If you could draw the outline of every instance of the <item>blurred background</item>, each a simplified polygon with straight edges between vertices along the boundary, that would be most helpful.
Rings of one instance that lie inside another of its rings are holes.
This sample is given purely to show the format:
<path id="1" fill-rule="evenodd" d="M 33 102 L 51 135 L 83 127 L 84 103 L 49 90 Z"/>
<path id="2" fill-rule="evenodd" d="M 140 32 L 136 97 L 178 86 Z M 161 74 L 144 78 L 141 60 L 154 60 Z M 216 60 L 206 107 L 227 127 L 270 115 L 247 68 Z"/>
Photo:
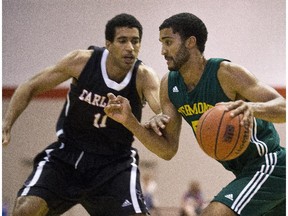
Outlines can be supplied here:
<path id="1" fill-rule="evenodd" d="M 286 9 L 285 0 L 237 0 L 233 1 L 229 0 L 158 0 L 111 0 L 107 1 L 95 0 L 2 0 L 2 116 L 4 115 L 12 93 L 19 84 L 25 81 L 45 67 L 55 64 L 59 59 L 69 52 L 75 49 L 85 49 L 90 45 L 105 46 L 104 32 L 107 21 L 119 13 L 129 13 L 135 16 L 143 25 L 143 35 L 142 46 L 139 58 L 156 71 L 160 78 L 168 71 L 165 61 L 161 54 L 161 47 L 158 28 L 164 19 L 181 12 L 190 12 L 201 18 L 208 28 L 208 38 L 205 54 L 205 58 L 220 57 L 225 58 L 242 65 L 248 69 L 262 81 L 273 87 L 286 97 L 286 27 Z M 205 202 L 209 202 L 227 183 L 233 179 L 233 175 L 224 169 L 221 165 L 204 154 L 199 147 L 188 124 L 183 121 L 179 152 L 171 161 L 164 161 L 148 151 L 136 139 L 134 147 L 138 148 L 141 161 L 140 166 L 143 177 L 148 176 L 152 178 L 154 184 L 147 190 L 153 193 L 154 204 L 158 210 L 153 210 L 155 215 L 178 215 L 182 198 L 192 180 L 199 182 Z M 2 149 L 2 204 L 10 212 L 17 192 L 31 170 L 32 159 L 41 150 L 56 139 L 55 130 L 55 124 L 65 99 L 69 84 L 68 82 L 61 85 L 52 91 L 33 100 L 29 106 L 16 122 L 12 131 L 12 140 L 9 146 Z M 286 146 L 286 124 L 275 124 L 282 139 L 282 146 Z M 87 214 L 79 205 L 64 215 L 74 216 Z M 147 120 L 154 114 L 145 106 L 143 116 L 143 121 Z"/>

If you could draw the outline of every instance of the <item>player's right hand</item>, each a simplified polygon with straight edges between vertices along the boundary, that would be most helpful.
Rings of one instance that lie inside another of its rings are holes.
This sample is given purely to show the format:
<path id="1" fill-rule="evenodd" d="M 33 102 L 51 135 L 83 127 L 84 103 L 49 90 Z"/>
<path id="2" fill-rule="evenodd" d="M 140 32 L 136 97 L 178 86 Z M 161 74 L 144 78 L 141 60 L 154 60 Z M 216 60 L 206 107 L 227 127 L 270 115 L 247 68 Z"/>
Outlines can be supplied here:
<path id="1" fill-rule="evenodd" d="M 11 130 L 8 130 L 2 129 L 2 146 L 7 146 L 9 143 L 11 138 L 10 131 Z"/>
<path id="2" fill-rule="evenodd" d="M 153 129 L 155 133 L 159 135 L 159 136 L 163 136 L 162 135 L 161 129 L 164 129 L 169 122 L 170 121 L 170 117 L 164 114 L 158 114 L 150 119 L 149 121 L 144 124 L 145 128 L 149 129 Z"/>
<path id="3" fill-rule="evenodd" d="M 116 96 L 114 94 L 110 93 L 107 94 L 109 100 L 107 105 L 104 109 L 104 111 L 108 117 L 109 117 L 115 121 L 116 121 L 124 125 L 125 127 L 125 122 L 129 121 L 129 116 L 130 118 L 133 114 L 132 113 L 130 104 L 128 99 L 120 95 Z"/>

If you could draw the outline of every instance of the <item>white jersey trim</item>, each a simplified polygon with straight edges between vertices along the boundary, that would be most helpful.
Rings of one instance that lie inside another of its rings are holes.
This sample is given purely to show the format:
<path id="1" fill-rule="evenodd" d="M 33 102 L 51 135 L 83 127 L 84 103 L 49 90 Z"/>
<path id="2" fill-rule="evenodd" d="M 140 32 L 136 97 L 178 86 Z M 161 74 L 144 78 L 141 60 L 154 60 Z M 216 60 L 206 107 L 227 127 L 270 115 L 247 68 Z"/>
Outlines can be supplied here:
<path id="1" fill-rule="evenodd" d="M 110 88 L 115 90 L 119 91 L 123 89 L 127 86 L 130 81 L 132 77 L 132 71 L 134 67 L 134 64 L 131 69 L 127 74 L 126 76 L 121 83 L 118 83 L 110 79 L 109 79 L 106 68 L 106 64 L 107 58 L 109 54 L 109 51 L 106 49 L 105 49 L 102 56 L 101 63 L 101 67 L 102 75 L 106 85 Z"/>
<path id="2" fill-rule="evenodd" d="M 131 171 L 130 184 L 130 193 L 132 201 L 133 206 L 135 211 L 135 213 L 142 213 L 142 212 L 139 205 L 137 197 L 136 185 L 137 175 L 137 171 L 138 167 L 136 163 L 136 157 L 135 159 L 136 152 L 135 150 L 131 150 L 131 158 L 134 160 L 131 163 L 132 167 Z"/>
<path id="3" fill-rule="evenodd" d="M 277 154 L 275 153 L 270 153 L 265 155 L 265 158 L 266 164 L 262 165 L 260 170 L 256 172 L 256 173 L 250 181 L 246 186 L 241 192 L 235 200 L 235 201 L 231 207 L 231 209 L 235 211 L 236 213 L 240 215 L 242 211 L 265 182 L 274 170 L 275 166 L 277 163 Z"/>
<path id="4" fill-rule="evenodd" d="M 47 155 L 44 159 L 44 160 L 39 162 L 37 168 L 37 169 L 33 177 L 29 183 L 30 184 L 27 184 L 25 188 L 21 194 L 21 196 L 23 196 L 27 195 L 30 190 L 31 187 L 35 185 L 38 181 L 42 173 L 43 169 L 45 165 L 49 160 L 50 153 L 54 150 L 52 149 L 49 149 L 45 150 L 45 151 Z"/>
<path id="5" fill-rule="evenodd" d="M 267 144 L 262 141 L 260 141 L 257 137 L 257 123 L 256 118 L 254 118 L 254 122 L 252 131 L 251 135 L 251 139 L 252 143 L 254 143 L 258 151 L 258 153 L 261 157 L 262 156 L 268 153 L 268 149 Z"/>

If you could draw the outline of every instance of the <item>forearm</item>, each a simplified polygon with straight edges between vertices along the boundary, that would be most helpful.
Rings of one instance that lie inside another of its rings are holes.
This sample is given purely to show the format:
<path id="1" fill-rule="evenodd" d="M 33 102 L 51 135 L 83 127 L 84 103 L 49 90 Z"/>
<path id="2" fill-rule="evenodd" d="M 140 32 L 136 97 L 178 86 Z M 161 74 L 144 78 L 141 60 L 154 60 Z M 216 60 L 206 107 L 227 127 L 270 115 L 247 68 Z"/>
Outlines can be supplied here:
<path id="1" fill-rule="evenodd" d="M 32 95 L 31 91 L 27 85 L 25 84 L 23 84 L 17 88 L 12 97 L 9 103 L 3 122 L 3 129 L 10 130 L 17 119 L 26 108 L 28 105 L 32 97 Z"/>
<path id="2" fill-rule="evenodd" d="M 262 119 L 270 122 L 277 123 L 282 123 L 286 122 L 286 100 L 281 97 L 280 97 L 273 100 L 266 102 L 257 103 L 251 102 L 251 106 L 253 107 L 253 111 L 254 117 Z"/>
<path id="3" fill-rule="evenodd" d="M 131 117 L 127 122 L 122 124 L 133 133 L 136 138 L 149 150 L 154 153 L 161 158 L 166 160 L 170 160 L 176 154 L 177 150 L 176 143 L 170 142 L 169 141 L 164 132 L 162 136 L 157 135 L 152 129 L 148 129 L 141 125 L 135 117 Z"/>
<path id="4" fill-rule="evenodd" d="M 168 123 L 168 124 L 162 132 L 162 135 L 159 136 L 153 129 L 149 129 L 141 125 L 132 112 L 128 99 L 123 97 L 120 95 L 116 96 L 111 93 L 107 94 L 109 101 L 107 105 L 104 109 L 105 113 L 112 119 L 120 123 L 133 133 L 136 138 L 149 150 L 154 153 L 158 156 L 166 160 L 170 160 L 176 153 L 178 149 L 179 135 L 176 135 L 180 132 L 177 130 L 173 130 L 173 125 Z"/>

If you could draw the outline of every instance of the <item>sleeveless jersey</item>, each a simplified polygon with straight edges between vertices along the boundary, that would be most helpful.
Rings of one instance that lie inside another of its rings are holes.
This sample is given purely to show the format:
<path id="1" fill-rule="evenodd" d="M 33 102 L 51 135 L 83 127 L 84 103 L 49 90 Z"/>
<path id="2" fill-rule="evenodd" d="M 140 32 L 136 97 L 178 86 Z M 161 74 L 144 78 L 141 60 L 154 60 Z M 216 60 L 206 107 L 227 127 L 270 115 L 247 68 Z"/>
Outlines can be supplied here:
<path id="1" fill-rule="evenodd" d="M 170 100 L 182 116 L 192 128 L 195 136 L 198 121 L 199 119 L 204 112 L 213 107 L 219 102 L 226 102 L 231 101 L 225 94 L 220 84 L 217 76 L 217 72 L 222 61 L 229 61 L 229 60 L 217 58 L 213 58 L 208 60 L 202 76 L 194 90 L 188 93 L 183 79 L 179 71 L 170 71 L 168 79 L 168 94 Z M 280 147 L 279 140 L 279 136 L 272 123 L 260 119 L 254 118 L 253 131 L 251 137 L 250 144 L 246 151 L 238 158 L 228 161 L 219 161 L 226 169 L 232 171 L 235 175 L 239 174 L 248 161 L 253 158 L 262 156 L 272 151 L 274 151 Z"/>
<path id="2" fill-rule="evenodd" d="M 140 122 L 142 111 L 142 103 L 136 88 L 136 77 L 138 68 L 141 61 L 137 60 L 132 68 L 121 83 L 117 83 L 109 79 L 106 69 L 106 60 L 109 53 L 107 49 L 92 46 L 88 49 L 95 49 L 80 75 L 77 84 L 71 84 L 69 93 L 57 123 L 56 129 L 59 140 L 67 146 L 72 146 L 81 150 L 105 155 L 118 154 L 130 150 L 134 138 L 132 133 L 121 124 L 107 117 L 103 109 L 108 103 L 107 93 L 111 92 L 116 95 L 121 95 L 127 98 L 130 102 L 133 113 Z"/>

